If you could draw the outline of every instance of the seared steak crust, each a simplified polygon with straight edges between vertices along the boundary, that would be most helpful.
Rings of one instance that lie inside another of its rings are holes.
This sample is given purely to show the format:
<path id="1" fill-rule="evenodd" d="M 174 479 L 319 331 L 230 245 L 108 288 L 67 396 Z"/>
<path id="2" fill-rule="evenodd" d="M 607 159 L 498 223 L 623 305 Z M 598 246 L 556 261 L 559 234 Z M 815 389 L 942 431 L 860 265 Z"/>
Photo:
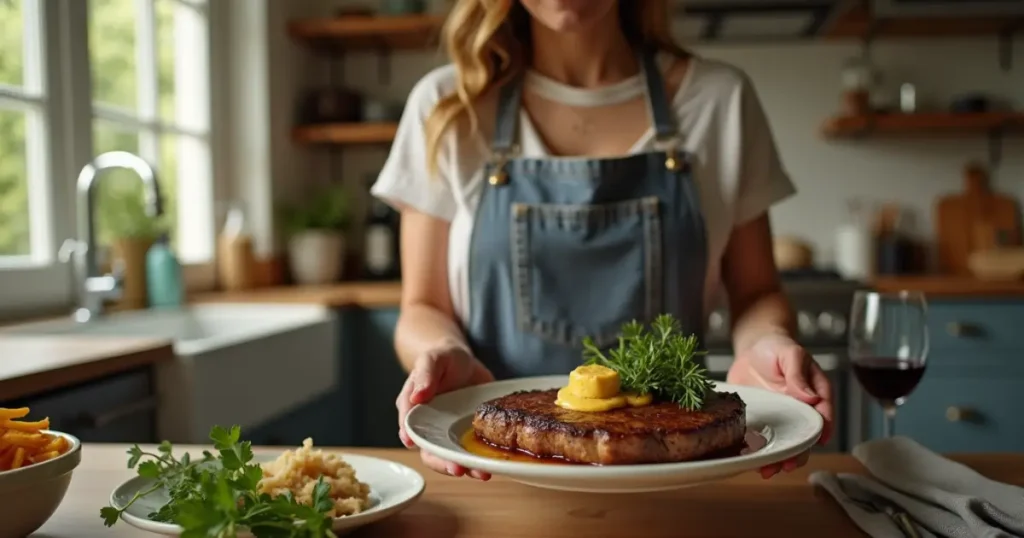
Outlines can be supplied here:
<path id="1" fill-rule="evenodd" d="M 622 408 L 598 413 L 571 411 L 555 405 L 557 389 L 518 392 L 485 402 L 479 406 L 473 420 L 474 431 L 481 440 L 503 449 L 527 452 L 539 457 L 559 458 L 573 462 L 608 465 L 677 462 L 691 460 L 741 445 L 745 434 L 745 404 L 737 394 L 717 392 L 708 395 L 704 408 L 698 411 L 688 411 L 673 403 L 657 403 L 646 406 Z"/>

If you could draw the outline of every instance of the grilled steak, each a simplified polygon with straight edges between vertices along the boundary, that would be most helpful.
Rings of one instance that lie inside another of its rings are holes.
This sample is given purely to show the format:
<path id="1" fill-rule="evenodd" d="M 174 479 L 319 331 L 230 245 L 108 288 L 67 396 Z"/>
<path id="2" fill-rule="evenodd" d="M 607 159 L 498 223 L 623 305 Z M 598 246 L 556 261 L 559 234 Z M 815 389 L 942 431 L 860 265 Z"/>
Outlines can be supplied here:
<path id="1" fill-rule="evenodd" d="M 638 407 L 628 407 L 597 413 L 573 411 L 555 405 L 557 389 L 550 390 L 518 392 L 485 402 L 478 407 L 473 422 L 474 432 L 483 441 L 506 450 L 526 452 L 539 457 L 559 458 L 573 462 L 608 465 L 677 462 L 691 460 L 741 445 L 745 434 L 745 404 L 736 393 L 710 393 L 702 410 L 689 411 L 671 403 L 659 403 Z"/>

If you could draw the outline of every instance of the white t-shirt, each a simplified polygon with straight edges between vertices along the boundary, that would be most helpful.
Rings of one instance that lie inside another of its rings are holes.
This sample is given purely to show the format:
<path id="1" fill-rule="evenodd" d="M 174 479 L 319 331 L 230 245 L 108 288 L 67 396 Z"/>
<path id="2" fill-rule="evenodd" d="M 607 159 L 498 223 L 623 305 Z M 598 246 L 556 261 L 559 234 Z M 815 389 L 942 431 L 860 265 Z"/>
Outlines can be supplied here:
<path id="1" fill-rule="evenodd" d="M 708 255 L 704 301 L 706 310 L 720 284 L 721 259 L 733 228 L 763 214 L 769 207 L 796 192 L 779 158 L 774 140 L 756 92 L 744 72 L 728 64 L 695 56 L 671 102 L 685 150 L 694 154 L 693 170 L 707 227 Z M 468 267 L 471 234 L 476 205 L 485 182 L 482 171 L 488 159 L 490 141 L 481 134 L 471 137 L 457 136 L 452 128 L 440 144 L 437 177 L 428 176 L 424 122 L 438 101 L 455 90 L 457 74 L 453 65 L 446 65 L 429 72 L 413 87 L 387 160 L 370 193 L 395 206 L 405 205 L 450 222 L 448 265 L 450 293 L 456 314 L 462 320 L 469 320 L 470 301 Z M 522 157 L 549 157 L 526 112 L 520 111 L 519 140 Z M 653 150 L 653 129 L 630 149 L 634 153 Z M 481 114 L 493 114 L 493 106 L 480 105 Z M 493 123 L 490 118 L 481 118 L 481 122 Z M 550 99 L 553 92 L 547 91 L 544 98 Z"/>

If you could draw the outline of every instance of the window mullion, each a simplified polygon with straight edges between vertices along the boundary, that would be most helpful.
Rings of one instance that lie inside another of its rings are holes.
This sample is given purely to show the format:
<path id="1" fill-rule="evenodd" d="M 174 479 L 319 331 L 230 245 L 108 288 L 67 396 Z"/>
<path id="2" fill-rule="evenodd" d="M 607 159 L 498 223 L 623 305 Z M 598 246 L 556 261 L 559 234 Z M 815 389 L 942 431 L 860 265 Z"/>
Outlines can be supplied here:
<path id="1" fill-rule="evenodd" d="M 159 76 L 157 40 L 157 26 L 155 0 L 135 0 L 137 17 L 136 22 L 136 43 L 137 97 L 139 117 L 143 123 L 153 125 L 158 121 L 159 107 Z M 139 132 L 138 142 L 140 156 L 148 162 L 156 169 L 160 170 L 158 133 L 152 129 L 144 129 Z"/>
<path id="2" fill-rule="evenodd" d="M 144 121 L 156 121 L 158 112 L 158 85 L 157 26 L 155 4 L 155 0 L 135 0 L 137 17 L 136 22 L 136 58 L 138 116 Z"/>
<path id="3" fill-rule="evenodd" d="M 43 47 L 41 27 L 42 21 L 39 0 L 22 0 L 22 6 L 23 28 L 34 30 L 23 32 L 23 63 L 24 69 L 23 73 L 24 91 L 30 95 L 45 97 L 45 83 Z"/>

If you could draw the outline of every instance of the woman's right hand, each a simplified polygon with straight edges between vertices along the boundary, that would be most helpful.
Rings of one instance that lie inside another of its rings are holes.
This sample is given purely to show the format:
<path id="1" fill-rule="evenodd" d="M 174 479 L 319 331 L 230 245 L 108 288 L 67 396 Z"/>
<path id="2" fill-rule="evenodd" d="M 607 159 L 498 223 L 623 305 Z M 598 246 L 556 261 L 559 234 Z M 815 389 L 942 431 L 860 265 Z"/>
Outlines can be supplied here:
<path id="1" fill-rule="evenodd" d="M 406 448 L 417 448 L 405 430 L 405 417 L 414 405 L 428 402 L 437 395 L 469 386 L 486 383 L 495 380 L 491 372 L 462 345 L 457 343 L 445 343 L 418 357 L 396 401 L 399 423 L 399 436 Z M 484 472 L 465 468 L 455 463 L 443 460 L 420 449 L 421 459 L 425 465 L 437 472 L 454 476 L 468 476 L 488 481 L 490 475 Z"/>

